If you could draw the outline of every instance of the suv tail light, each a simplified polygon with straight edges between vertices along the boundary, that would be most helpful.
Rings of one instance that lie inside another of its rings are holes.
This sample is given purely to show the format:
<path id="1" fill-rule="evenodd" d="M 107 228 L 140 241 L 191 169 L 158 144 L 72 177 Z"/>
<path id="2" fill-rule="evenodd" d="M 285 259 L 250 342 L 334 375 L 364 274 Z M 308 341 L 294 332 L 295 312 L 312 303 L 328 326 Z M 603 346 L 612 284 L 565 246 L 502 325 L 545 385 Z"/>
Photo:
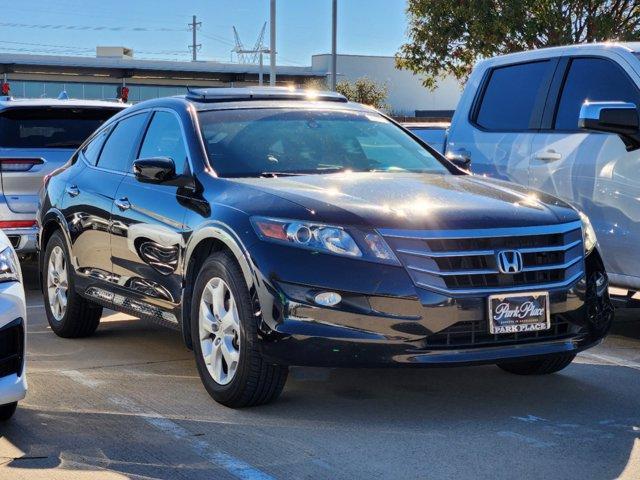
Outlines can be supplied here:
<path id="1" fill-rule="evenodd" d="M 14 221 L 0 221 L 0 229 L 28 228 L 36 226 L 36 220 L 18 220 Z"/>
<path id="2" fill-rule="evenodd" d="M 8 172 L 24 172 L 28 171 L 35 165 L 39 165 L 44 163 L 44 160 L 41 158 L 0 158 L 0 170 Z"/>

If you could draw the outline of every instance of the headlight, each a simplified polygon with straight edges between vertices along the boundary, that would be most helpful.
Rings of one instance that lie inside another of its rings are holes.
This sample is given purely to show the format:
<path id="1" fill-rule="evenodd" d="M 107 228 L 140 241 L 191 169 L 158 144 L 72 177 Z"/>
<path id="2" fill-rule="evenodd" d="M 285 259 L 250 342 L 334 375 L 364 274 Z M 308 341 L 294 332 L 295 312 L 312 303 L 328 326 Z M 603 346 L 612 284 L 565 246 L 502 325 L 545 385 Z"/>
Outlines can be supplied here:
<path id="1" fill-rule="evenodd" d="M 583 212 L 579 211 L 579 214 L 582 222 L 582 226 L 583 238 L 585 254 L 589 254 L 593 250 L 597 243 L 596 235 L 594 230 L 589 219 Z"/>
<path id="2" fill-rule="evenodd" d="M 21 272 L 18 259 L 14 251 L 10 246 L 0 252 L 0 282 L 17 281 L 21 281 Z"/>
<path id="3" fill-rule="evenodd" d="M 259 217 L 253 217 L 251 221 L 258 236 L 263 240 L 268 240 L 308 249 L 323 251 L 334 254 L 354 257 L 374 259 L 389 263 L 398 263 L 394 254 L 381 237 L 374 233 L 361 234 L 361 232 L 357 235 L 360 240 L 361 246 L 365 249 L 364 253 L 354 239 L 343 227 L 300 221 Z"/>

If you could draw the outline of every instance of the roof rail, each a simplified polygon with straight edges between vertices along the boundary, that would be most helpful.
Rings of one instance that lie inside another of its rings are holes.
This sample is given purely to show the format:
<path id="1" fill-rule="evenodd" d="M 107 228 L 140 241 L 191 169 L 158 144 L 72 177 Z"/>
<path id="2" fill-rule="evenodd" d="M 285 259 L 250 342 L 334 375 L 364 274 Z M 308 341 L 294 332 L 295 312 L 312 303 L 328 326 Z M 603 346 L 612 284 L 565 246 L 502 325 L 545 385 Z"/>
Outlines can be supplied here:
<path id="1" fill-rule="evenodd" d="M 293 89 L 285 87 L 264 87 L 250 88 L 221 88 L 189 89 L 184 98 L 192 101 L 206 103 L 232 102 L 237 101 L 274 100 L 328 101 L 345 103 L 349 100 L 344 96 L 338 93 L 326 91 L 321 91 L 298 89 Z"/>

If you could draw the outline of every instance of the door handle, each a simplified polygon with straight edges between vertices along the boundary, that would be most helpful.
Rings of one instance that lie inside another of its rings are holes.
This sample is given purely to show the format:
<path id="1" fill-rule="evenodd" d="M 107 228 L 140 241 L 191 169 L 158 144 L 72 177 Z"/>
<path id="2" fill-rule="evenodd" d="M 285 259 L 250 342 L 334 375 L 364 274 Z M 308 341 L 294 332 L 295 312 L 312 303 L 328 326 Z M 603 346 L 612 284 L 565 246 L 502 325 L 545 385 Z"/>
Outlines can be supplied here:
<path id="1" fill-rule="evenodd" d="M 131 204 L 130 203 L 126 197 L 123 198 L 115 200 L 115 205 L 117 206 L 119 210 L 123 211 L 127 210 L 131 208 Z"/>
<path id="2" fill-rule="evenodd" d="M 562 154 L 551 149 L 551 150 L 544 151 L 536 153 L 535 157 L 537 160 L 546 161 L 557 161 L 562 159 Z"/>
<path id="3" fill-rule="evenodd" d="M 76 185 L 72 185 L 70 186 L 66 186 L 65 191 L 70 197 L 75 197 L 79 195 L 81 193 Z"/>

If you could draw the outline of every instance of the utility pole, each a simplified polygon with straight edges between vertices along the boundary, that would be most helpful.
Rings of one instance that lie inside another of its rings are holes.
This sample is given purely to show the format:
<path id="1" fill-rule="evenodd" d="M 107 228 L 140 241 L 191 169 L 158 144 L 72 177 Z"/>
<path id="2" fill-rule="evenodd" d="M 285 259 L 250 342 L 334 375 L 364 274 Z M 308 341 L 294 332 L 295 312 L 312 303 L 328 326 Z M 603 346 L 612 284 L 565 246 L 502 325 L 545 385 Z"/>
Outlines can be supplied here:
<path id="1" fill-rule="evenodd" d="M 276 86 L 276 0 L 270 0 L 270 78 L 269 82 L 270 86 Z"/>
<path id="2" fill-rule="evenodd" d="M 331 72 L 331 90 L 336 92 L 337 82 L 337 0 L 332 0 L 332 54 L 331 61 L 332 65 Z"/>
<path id="3" fill-rule="evenodd" d="M 192 54 L 192 60 L 193 62 L 197 61 L 197 51 L 201 48 L 201 44 L 197 44 L 197 36 L 196 32 L 198 27 L 200 27 L 202 23 L 196 21 L 196 15 L 193 15 L 192 19 L 192 23 L 188 24 L 192 32 L 192 43 L 190 47 Z"/>

